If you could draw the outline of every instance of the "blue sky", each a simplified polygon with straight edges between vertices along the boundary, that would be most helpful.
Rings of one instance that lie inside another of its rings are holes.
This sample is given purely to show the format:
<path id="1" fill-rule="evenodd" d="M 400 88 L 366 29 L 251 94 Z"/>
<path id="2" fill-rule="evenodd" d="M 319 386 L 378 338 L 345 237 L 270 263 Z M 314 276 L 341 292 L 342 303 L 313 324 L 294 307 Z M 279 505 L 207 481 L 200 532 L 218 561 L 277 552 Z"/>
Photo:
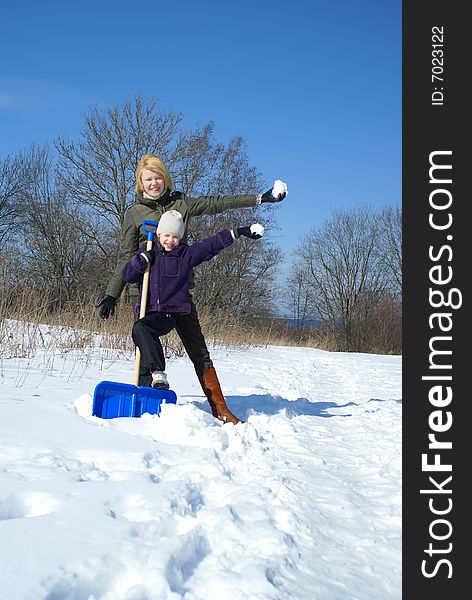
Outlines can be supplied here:
<path id="1" fill-rule="evenodd" d="M 58 135 L 76 136 L 90 107 L 118 104 L 137 94 L 160 98 L 162 107 L 180 109 L 189 125 L 214 121 L 216 137 L 223 142 L 236 135 L 244 136 L 251 164 L 255 165 L 270 184 L 277 177 L 287 182 L 290 194 L 278 209 L 278 240 L 290 253 L 305 234 L 328 218 L 331 209 L 340 207 L 401 205 L 401 0 L 345 0 L 246 1 L 231 2 L 209 1 L 152 2 L 144 4 L 123 1 L 41 2 L 10 2 L 2 5 L 0 92 L 0 158 L 35 143 L 53 141 Z"/>

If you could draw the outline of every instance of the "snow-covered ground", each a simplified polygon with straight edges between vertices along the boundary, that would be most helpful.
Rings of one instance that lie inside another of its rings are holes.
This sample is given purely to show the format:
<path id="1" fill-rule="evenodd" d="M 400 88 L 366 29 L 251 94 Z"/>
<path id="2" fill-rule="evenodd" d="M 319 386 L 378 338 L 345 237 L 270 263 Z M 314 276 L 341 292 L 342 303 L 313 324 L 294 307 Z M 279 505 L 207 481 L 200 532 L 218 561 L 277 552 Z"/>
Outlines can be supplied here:
<path id="1" fill-rule="evenodd" d="M 85 362 L 74 352 L 37 354 L 32 358 L 3 358 L 0 363 L 0 597 L 5 600 L 388 600 L 401 599 L 401 357 L 339 353 L 300 348 L 272 347 L 245 350 L 212 349 L 212 356 L 230 409 L 247 422 L 236 426 L 220 423 L 212 417 L 188 358 L 171 361 L 167 370 L 171 385 L 178 395 L 178 405 L 164 405 L 161 417 L 146 414 L 141 418 L 100 419 L 91 415 L 92 392 L 100 380 L 132 383 L 133 356 L 105 361 L 99 349 L 89 352 Z"/>

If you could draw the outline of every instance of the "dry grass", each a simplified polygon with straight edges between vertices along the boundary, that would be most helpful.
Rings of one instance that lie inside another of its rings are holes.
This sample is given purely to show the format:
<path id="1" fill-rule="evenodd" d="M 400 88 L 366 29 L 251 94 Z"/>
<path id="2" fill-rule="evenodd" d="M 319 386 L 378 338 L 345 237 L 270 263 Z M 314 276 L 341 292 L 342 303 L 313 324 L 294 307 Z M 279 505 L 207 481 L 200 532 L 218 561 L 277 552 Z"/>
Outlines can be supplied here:
<path id="1" fill-rule="evenodd" d="M 63 354 L 74 351 L 86 362 L 99 347 L 103 361 L 112 361 L 125 356 L 133 356 L 134 346 L 131 336 L 131 331 L 134 320 L 132 306 L 122 301 L 118 304 L 115 315 L 106 320 L 100 319 L 94 302 L 90 299 L 80 299 L 64 303 L 60 306 L 48 290 L 23 289 L 21 293 L 17 290 L 0 295 L 0 358 L 19 357 L 30 358 L 41 352 L 47 355 L 54 351 Z M 229 348 L 240 348 L 276 346 L 288 346 L 317 348 L 330 351 L 342 350 L 337 332 L 328 327 L 298 329 L 290 326 L 279 319 L 247 321 L 233 313 L 211 313 L 203 307 L 199 312 L 200 323 L 209 346 L 223 346 Z M 186 355 L 182 344 L 175 331 L 162 338 L 166 356 L 170 358 Z"/>
<path id="2" fill-rule="evenodd" d="M 25 289 L 21 293 L 3 294 L 0 300 L 0 357 L 32 357 L 40 351 L 54 350 L 63 353 L 73 350 L 85 353 L 97 347 L 98 342 L 103 351 L 109 350 L 115 356 L 134 352 L 134 347 L 131 337 L 131 331 L 134 317 L 131 305 L 120 302 L 116 310 L 115 315 L 106 320 L 100 319 L 94 302 L 82 299 L 63 304 L 59 309 L 54 298 L 43 290 Z M 203 332 L 209 344 L 235 348 L 272 345 L 317 346 L 317 340 L 313 337 L 307 336 L 304 340 L 296 339 L 293 328 L 283 327 L 276 321 L 253 322 L 249 324 L 233 314 L 211 314 L 203 309 L 198 312 Z M 175 332 L 171 332 L 163 341 L 167 356 L 183 356 L 185 352 L 182 343 Z M 55 326 L 52 329 L 41 327 L 45 325 Z"/>

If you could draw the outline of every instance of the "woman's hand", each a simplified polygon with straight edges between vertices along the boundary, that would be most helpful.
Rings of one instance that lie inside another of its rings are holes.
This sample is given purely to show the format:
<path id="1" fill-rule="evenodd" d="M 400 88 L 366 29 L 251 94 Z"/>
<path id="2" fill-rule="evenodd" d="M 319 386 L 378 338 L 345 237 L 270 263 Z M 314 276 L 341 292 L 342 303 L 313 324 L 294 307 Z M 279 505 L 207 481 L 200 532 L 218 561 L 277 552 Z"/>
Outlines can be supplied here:
<path id="1" fill-rule="evenodd" d="M 114 314 L 116 305 L 117 299 L 106 294 L 96 305 L 97 308 L 100 308 L 99 312 L 99 316 L 103 319 L 107 319 L 109 316 Z"/>
<path id="2" fill-rule="evenodd" d="M 279 180 L 275 180 L 273 187 L 264 193 L 261 198 L 261 202 L 264 203 L 266 202 L 273 203 L 282 201 L 288 193 L 288 187 L 283 181 Z"/>

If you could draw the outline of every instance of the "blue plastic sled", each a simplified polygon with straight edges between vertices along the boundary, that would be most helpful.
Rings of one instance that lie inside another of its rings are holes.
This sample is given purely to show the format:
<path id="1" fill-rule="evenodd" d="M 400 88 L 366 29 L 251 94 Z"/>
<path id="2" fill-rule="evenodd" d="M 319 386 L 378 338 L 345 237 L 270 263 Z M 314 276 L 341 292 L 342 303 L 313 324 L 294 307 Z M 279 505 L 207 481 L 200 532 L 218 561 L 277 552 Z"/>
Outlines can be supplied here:
<path id="1" fill-rule="evenodd" d="M 155 414 L 159 415 L 161 411 L 161 403 L 169 403 L 176 404 L 177 397 L 174 391 L 114 382 L 104 381 L 98 384 L 95 389 L 93 399 L 92 415 L 102 418 L 133 417 L 141 417 L 144 413 Z"/>

